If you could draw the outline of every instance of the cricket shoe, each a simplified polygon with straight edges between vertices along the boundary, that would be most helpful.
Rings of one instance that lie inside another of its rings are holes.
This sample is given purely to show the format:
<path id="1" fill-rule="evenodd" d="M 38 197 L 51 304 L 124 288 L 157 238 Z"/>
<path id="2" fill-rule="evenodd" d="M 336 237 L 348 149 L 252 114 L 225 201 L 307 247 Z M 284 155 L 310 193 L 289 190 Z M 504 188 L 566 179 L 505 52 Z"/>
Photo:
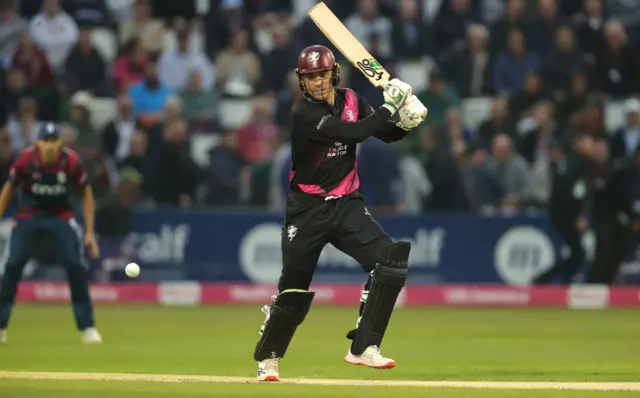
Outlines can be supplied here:
<path id="1" fill-rule="evenodd" d="M 389 369 L 394 368 L 396 364 L 394 360 L 383 356 L 378 346 L 373 345 L 366 348 L 364 352 L 360 355 L 356 355 L 352 354 L 350 348 L 344 359 L 347 363 L 355 365 L 368 367 L 378 369 Z"/>
<path id="2" fill-rule="evenodd" d="M 4 330 L 0 330 L 0 344 L 6 344 L 8 340 L 7 335 L 7 331 L 3 329 Z"/>
<path id="3" fill-rule="evenodd" d="M 279 381 L 279 372 L 278 368 L 280 359 L 266 359 L 258 363 L 257 378 L 258 381 L 275 382 Z"/>
<path id="4" fill-rule="evenodd" d="M 97 344 L 102 343 L 102 338 L 100 334 L 96 328 L 95 327 L 91 327 L 86 329 L 83 331 L 83 342 L 86 344 Z"/>

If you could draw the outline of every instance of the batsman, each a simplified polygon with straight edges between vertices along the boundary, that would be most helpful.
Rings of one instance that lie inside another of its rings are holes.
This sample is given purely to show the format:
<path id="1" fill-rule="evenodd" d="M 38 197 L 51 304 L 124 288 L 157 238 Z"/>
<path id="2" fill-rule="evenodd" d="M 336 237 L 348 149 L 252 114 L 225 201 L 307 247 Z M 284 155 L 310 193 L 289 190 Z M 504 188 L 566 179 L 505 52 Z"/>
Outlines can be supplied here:
<path id="1" fill-rule="evenodd" d="M 15 217 L 15 223 L 12 229 L 7 258 L 0 287 L 0 342 L 7 343 L 7 328 L 16 296 L 17 289 L 24 267 L 33 254 L 32 249 L 35 245 L 34 236 L 45 234 L 54 244 L 57 263 L 64 266 L 70 287 L 72 305 L 77 327 L 83 334 L 82 338 L 85 343 L 98 343 L 102 341 L 94 322 L 93 307 L 89 293 L 88 278 L 88 271 L 83 260 L 84 245 L 88 245 L 89 253 L 94 259 L 100 254 L 94 235 L 94 199 L 91 187 L 87 182 L 87 175 L 79 160 L 78 154 L 63 145 L 58 128 L 55 124 L 47 123 L 42 126 L 35 146 L 24 149 L 11 168 L 9 180 L 5 184 L 0 195 L 0 218 L 4 215 L 17 190 L 22 199 Z M 75 219 L 70 202 L 71 188 L 72 184 L 81 191 L 83 202 L 83 209 L 86 231 L 82 237 L 81 228 Z"/>
<path id="2" fill-rule="evenodd" d="M 368 211 L 359 190 L 356 150 L 358 144 L 371 136 L 388 143 L 403 139 L 410 130 L 420 124 L 427 116 L 427 109 L 412 93 L 412 87 L 396 78 L 385 85 L 383 92 L 385 103 L 378 109 L 373 109 L 366 100 L 351 89 L 336 88 L 340 81 L 340 67 L 331 51 L 327 47 L 316 45 L 304 49 L 299 56 L 297 72 L 303 96 L 292 108 L 292 169 L 290 173 L 291 192 L 286 205 L 281 245 L 283 266 L 278 285 L 279 295 L 274 296 L 271 305 L 263 307 L 266 317 L 254 354 L 258 367 L 257 378 L 261 381 L 279 381 L 279 363 L 284 356 L 297 328 L 305 320 L 315 294 L 309 290 L 321 251 L 328 243 L 357 260 L 369 275 L 363 291 L 356 328 L 346 334 L 351 343 L 344 360 L 351 364 L 377 368 L 394 368 L 395 362 L 381 354 L 380 347 L 397 298 L 406 281 L 409 255 L 411 247 L 409 242 L 393 242 Z"/>

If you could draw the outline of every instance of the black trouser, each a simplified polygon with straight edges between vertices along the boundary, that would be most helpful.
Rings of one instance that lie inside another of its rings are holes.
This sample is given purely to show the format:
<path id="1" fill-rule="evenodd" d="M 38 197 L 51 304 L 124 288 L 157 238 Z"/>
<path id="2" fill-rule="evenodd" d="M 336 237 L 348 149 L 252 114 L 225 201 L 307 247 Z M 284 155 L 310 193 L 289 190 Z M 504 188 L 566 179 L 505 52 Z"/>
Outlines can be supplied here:
<path id="1" fill-rule="evenodd" d="M 55 217 L 36 217 L 28 220 L 18 220 L 12 231 L 9 246 L 9 253 L 5 265 L 5 270 L 0 289 L 0 330 L 7 327 L 24 267 L 33 255 L 32 250 L 35 238 L 40 233 L 45 232 L 51 240 L 55 240 L 55 248 L 56 260 L 64 266 L 70 286 L 71 298 L 77 328 L 81 330 L 94 326 L 93 308 L 89 293 L 89 279 L 87 267 L 83 263 L 83 244 L 78 225 L 74 219 L 68 221 Z"/>
<path id="2" fill-rule="evenodd" d="M 567 217 L 551 216 L 550 218 L 552 225 L 561 238 L 564 244 L 569 248 L 571 252 L 569 257 L 564 259 L 560 253 L 556 256 L 557 260 L 553 267 L 535 279 L 535 283 L 548 283 L 554 276 L 559 275 L 563 284 L 570 283 L 584 261 L 585 257 L 585 253 L 582 244 L 582 231 L 577 230 L 577 219 L 572 217 Z"/>
<path id="3" fill-rule="evenodd" d="M 285 224 L 283 228 L 282 241 L 283 267 L 278 286 L 280 292 L 287 289 L 298 289 L 309 290 L 321 251 L 329 243 L 359 262 L 366 272 L 371 272 L 392 241 L 366 209 L 363 199 L 359 197 L 345 197 L 325 201 L 309 206 L 302 206 L 290 200 L 285 213 Z M 369 279 L 364 289 L 362 301 L 366 300 L 371 281 Z M 361 304 L 361 311 L 365 307 Z"/>
<path id="4" fill-rule="evenodd" d="M 633 234 L 628 224 L 620 222 L 615 214 L 596 215 L 593 219 L 593 225 L 596 237 L 596 247 L 594 260 L 589 269 L 587 279 L 587 283 L 613 284 L 618 273 L 620 267 L 625 257 L 633 252 L 635 246 L 633 242 Z"/>

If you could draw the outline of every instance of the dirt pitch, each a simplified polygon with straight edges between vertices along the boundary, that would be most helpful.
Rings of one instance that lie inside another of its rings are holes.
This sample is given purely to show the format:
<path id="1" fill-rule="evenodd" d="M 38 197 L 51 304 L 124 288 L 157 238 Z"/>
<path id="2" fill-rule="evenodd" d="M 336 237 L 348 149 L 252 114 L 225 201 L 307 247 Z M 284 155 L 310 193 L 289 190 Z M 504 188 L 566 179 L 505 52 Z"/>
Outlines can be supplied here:
<path id="1" fill-rule="evenodd" d="M 435 388 L 504 389 L 542 390 L 547 389 L 557 390 L 610 391 L 640 391 L 640 382 L 540 382 L 536 381 L 526 382 L 467 381 L 411 381 L 389 380 L 357 380 L 335 379 L 282 379 L 280 384 L 297 384 L 335 386 L 360 386 L 365 387 L 386 386 Z M 243 377 L 146 374 L 102 373 L 31 372 L 11 371 L 0 371 L 0 379 L 43 380 L 78 380 L 160 382 L 173 383 L 188 382 L 211 383 L 257 383 L 256 379 Z"/>

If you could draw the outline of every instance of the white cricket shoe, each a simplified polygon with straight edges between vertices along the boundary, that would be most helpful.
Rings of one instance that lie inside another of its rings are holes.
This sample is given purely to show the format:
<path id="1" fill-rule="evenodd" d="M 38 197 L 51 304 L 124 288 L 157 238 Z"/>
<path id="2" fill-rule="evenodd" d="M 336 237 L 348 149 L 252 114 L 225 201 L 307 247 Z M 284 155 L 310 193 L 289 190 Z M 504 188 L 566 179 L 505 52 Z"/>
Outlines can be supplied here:
<path id="1" fill-rule="evenodd" d="M 275 382 L 279 381 L 279 372 L 278 368 L 280 359 L 267 359 L 258 363 L 257 378 L 258 381 L 262 381 Z"/>
<path id="2" fill-rule="evenodd" d="M 365 349 L 365 351 L 360 355 L 355 355 L 351 353 L 350 349 L 344 359 L 347 363 L 355 365 L 364 366 L 377 369 L 389 369 L 394 368 L 396 364 L 393 359 L 383 357 L 378 346 L 372 345 Z"/>
<path id="3" fill-rule="evenodd" d="M 7 331 L 5 330 L 0 330 L 0 344 L 6 344 L 8 340 L 7 335 Z"/>
<path id="4" fill-rule="evenodd" d="M 86 329 L 83 331 L 83 342 L 86 344 L 97 344 L 102 343 L 102 338 L 100 334 L 96 328 L 95 327 L 91 327 Z"/>

